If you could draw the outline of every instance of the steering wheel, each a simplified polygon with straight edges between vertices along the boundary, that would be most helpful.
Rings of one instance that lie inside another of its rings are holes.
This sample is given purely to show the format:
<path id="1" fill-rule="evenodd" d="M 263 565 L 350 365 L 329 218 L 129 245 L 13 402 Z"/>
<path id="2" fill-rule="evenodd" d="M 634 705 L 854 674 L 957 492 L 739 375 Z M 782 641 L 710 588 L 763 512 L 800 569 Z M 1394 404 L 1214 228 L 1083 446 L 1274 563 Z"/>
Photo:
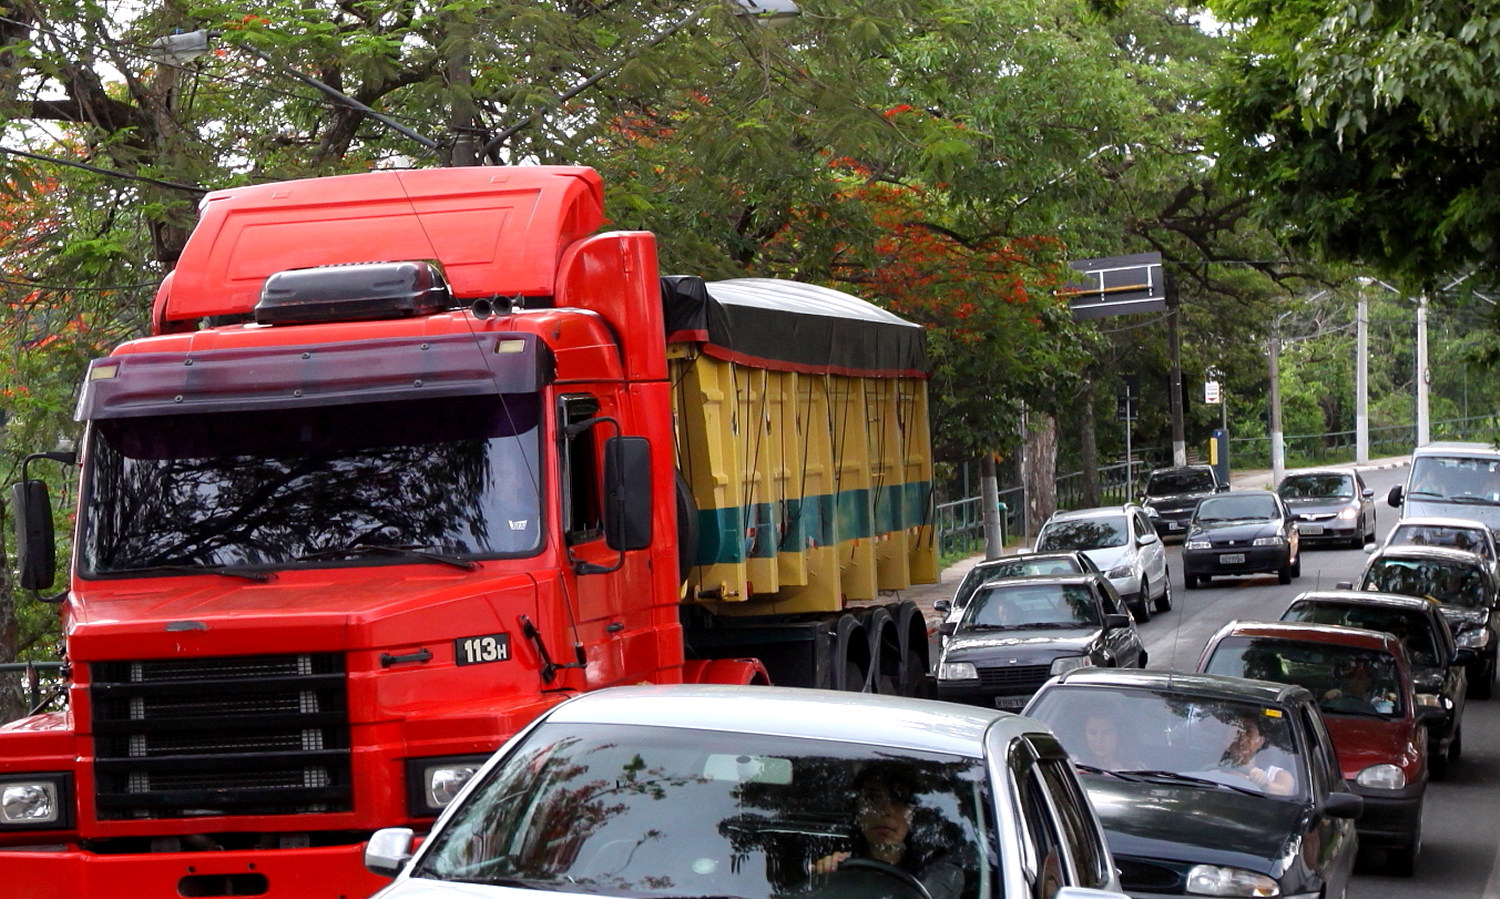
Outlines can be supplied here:
<path id="1" fill-rule="evenodd" d="M 853 870 L 867 870 L 879 873 L 898 880 L 918 894 L 923 899 L 934 899 L 924 883 L 914 875 L 894 865 L 874 859 L 852 857 L 840 862 L 837 872 Z"/>

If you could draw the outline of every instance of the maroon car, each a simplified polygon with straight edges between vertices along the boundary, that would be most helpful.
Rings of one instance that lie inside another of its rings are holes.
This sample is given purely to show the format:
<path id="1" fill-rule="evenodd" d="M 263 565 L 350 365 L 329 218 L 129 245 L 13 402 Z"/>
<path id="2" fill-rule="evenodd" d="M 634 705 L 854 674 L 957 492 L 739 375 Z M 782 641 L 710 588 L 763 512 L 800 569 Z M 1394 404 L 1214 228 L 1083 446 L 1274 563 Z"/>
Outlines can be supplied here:
<path id="1" fill-rule="evenodd" d="M 1422 806 L 1428 778 L 1426 732 L 1429 720 L 1442 716 L 1442 709 L 1417 704 L 1408 657 L 1399 639 L 1387 633 L 1339 626 L 1281 622 L 1230 622 L 1209 641 L 1198 664 L 1198 671 L 1302 685 L 1314 694 L 1337 751 L 1340 769 L 1353 791 L 1364 798 L 1364 813 L 1356 822 L 1361 847 L 1384 850 L 1387 871 L 1410 877 L 1420 850 Z"/>

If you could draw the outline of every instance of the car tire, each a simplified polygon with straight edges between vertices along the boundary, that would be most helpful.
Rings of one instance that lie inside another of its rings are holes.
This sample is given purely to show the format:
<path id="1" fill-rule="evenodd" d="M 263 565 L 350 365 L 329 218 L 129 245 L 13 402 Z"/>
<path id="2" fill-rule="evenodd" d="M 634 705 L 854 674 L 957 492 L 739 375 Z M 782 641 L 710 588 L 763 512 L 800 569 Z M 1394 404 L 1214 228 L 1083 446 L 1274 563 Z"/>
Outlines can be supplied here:
<path id="1" fill-rule="evenodd" d="M 1455 733 L 1445 752 L 1430 755 L 1428 764 L 1430 779 L 1434 781 L 1442 781 L 1447 779 L 1452 769 L 1453 764 L 1459 757 L 1462 751 L 1462 735 L 1461 727 Z"/>
<path id="2" fill-rule="evenodd" d="M 1290 573 L 1293 578 L 1297 578 L 1301 576 L 1302 566 L 1302 559 L 1299 551 L 1295 560 L 1292 561 L 1290 568 Z"/>
<path id="3" fill-rule="evenodd" d="M 1173 606 L 1173 600 L 1170 573 L 1169 570 L 1166 574 L 1162 595 L 1155 600 L 1155 613 L 1165 613 L 1170 611 Z"/>
<path id="4" fill-rule="evenodd" d="M 1493 686 L 1496 673 L 1496 661 L 1492 655 L 1485 663 L 1479 677 L 1470 680 L 1468 694 L 1474 698 L 1484 700 L 1490 699 L 1493 693 Z"/>
<path id="5" fill-rule="evenodd" d="M 1405 846 L 1399 847 L 1392 847 L 1386 850 L 1385 874 L 1392 876 L 1407 878 L 1414 876 L 1416 863 L 1421 847 L 1420 821 L 1417 830 L 1413 835 L 1413 842 Z M 1420 820 L 1420 811 L 1418 815 Z"/>
<path id="6" fill-rule="evenodd" d="M 1278 569 L 1277 574 L 1279 584 L 1283 585 L 1287 585 L 1291 583 L 1293 576 L 1291 564 L 1287 561 Z"/>
<path id="7" fill-rule="evenodd" d="M 1140 601 L 1130 606 L 1130 610 L 1137 624 L 1141 624 L 1148 623 L 1152 617 L 1150 602 L 1147 591 L 1149 584 L 1143 580 L 1141 597 Z"/>
<path id="8" fill-rule="evenodd" d="M 1198 576 L 1190 572 L 1184 571 L 1184 580 L 1185 588 L 1189 590 L 1194 590 L 1199 588 L 1200 584 L 1200 580 Z"/>

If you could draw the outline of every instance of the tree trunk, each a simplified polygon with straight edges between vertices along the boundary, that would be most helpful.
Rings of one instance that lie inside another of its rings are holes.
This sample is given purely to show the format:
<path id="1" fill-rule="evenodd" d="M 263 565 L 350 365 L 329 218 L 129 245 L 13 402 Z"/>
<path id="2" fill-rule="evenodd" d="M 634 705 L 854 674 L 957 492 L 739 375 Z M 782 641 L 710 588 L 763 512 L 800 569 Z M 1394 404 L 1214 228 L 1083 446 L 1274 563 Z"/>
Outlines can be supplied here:
<path id="1" fill-rule="evenodd" d="M 1083 507 L 1096 507 L 1101 505 L 1101 491 L 1099 477 L 1095 409 L 1095 386 L 1092 379 L 1086 379 L 1080 395 L 1080 416 L 1079 420 L 1080 436 L 1080 460 L 1083 482 Z"/>
<path id="2" fill-rule="evenodd" d="M 1057 423 L 1055 418 L 1049 415 L 1033 412 L 1030 416 L 1030 426 L 1025 436 L 1026 448 L 1026 494 L 1029 528 L 1033 533 L 1039 531 L 1041 526 L 1056 509 L 1056 473 Z"/>

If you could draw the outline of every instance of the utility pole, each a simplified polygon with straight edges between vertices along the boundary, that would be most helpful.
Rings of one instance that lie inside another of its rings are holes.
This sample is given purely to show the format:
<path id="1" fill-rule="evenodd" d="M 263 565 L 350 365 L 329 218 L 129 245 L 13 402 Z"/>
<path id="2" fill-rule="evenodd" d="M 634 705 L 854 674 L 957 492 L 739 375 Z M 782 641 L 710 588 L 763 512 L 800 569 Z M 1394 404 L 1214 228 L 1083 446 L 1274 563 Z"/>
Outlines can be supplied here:
<path id="1" fill-rule="evenodd" d="M 1363 284 L 1358 297 L 1356 317 L 1356 344 L 1357 348 L 1356 369 L 1356 463 L 1363 464 L 1369 462 L 1368 372 L 1368 302 Z"/>
<path id="2" fill-rule="evenodd" d="M 1285 474 L 1284 439 L 1282 428 L 1279 380 L 1279 355 L 1281 347 L 1280 324 L 1282 319 L 1278 317 L 1274 324 L 1269 351 L 1269 412 L 1270 448 L 1273 486 L 1279 484 Z"/>
<path id="3" fill-rule="evenodd" d="M 1423 446 L 1431 441 L 1429 407 L 1430 373 L 1428 357 L 1427 324 L 1428 298 L 1425 291 L 1417 297 L 1416 372 L 1415 371 L 1417 407 L 1416 412 L 1416 446 Z"/>
<path id="4" fill-rule="evenodd" d="M 1187 462 L 1185 435 L 1180 347 L 1179 316 L 1179 307 L 1175 302 L 1175 287 L 1170 294 L 1174 302 L 1169 317 L 1170 381 L 1170 391 L 1169 403 L 1173 460 L 1174 466 L 1185 466 Z"/>

